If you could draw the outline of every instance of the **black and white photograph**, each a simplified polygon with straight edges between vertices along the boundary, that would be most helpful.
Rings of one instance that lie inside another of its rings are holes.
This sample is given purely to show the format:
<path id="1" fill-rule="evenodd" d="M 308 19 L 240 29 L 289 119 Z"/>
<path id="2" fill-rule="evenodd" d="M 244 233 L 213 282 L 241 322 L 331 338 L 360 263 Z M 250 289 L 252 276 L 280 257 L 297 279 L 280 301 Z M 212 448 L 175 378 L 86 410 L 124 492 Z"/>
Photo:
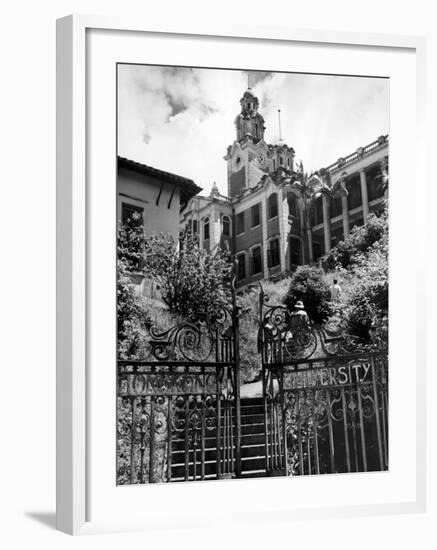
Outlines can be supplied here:
<path id="1" fill-rule="evenodd" d="M 389 318 L 389 78 L 367 76 L 293 73 L 213 68 L 117 64 L 117 226 L 114 230 L 117 278 L 117 423 L 115 436 L 117 485 L 354 473 L 389 470 L 388 322 Z"/>

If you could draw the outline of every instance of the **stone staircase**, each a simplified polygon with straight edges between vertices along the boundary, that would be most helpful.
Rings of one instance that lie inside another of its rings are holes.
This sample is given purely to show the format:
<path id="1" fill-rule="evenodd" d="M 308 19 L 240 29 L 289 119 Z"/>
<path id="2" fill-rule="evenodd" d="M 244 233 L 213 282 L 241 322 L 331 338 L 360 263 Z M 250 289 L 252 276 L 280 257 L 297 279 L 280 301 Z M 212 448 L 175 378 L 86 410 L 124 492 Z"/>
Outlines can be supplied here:
<path id="1" fill-rule="evenodd" d="M 241 400 L 241 478 L 262 477 L 266 476 L 265 463 L 265 435 L 263 398 L 246 398 Z M 193 480 L 196 472 L 196 479 L 201 479 L 202 466 L 201 461 L 201 452 L 200 447 L 196 453 L 196 464 L 194 464 L 194 453 L 192 449 L 188 453 L 188 462 L 185 461 L 185 439 L 173 440 L 172 449 L 172 460 L 171 475 L 172 481 L 176 481 Z M 204 479 L 217 479 L 217 462 L 216 429 L 207 432 L 205 440 L 205 450 Z M 235 442 L 235 418 L 233 424 L 233 433 Z"/>

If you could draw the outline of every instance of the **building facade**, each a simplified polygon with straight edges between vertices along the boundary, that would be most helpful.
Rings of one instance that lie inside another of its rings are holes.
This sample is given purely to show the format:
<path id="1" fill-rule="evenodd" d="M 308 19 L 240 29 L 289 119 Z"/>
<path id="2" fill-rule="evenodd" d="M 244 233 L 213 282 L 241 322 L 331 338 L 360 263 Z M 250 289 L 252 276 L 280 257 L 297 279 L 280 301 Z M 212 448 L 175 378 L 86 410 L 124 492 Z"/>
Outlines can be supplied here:
<path id="1" fill-rule="evenodd" d="M 259 111 L 259 101 L 249 88 L 240 100 L 241 111 L 235 119 L 236 139 L 228 148 L 224 159 L 227 163 L 228 196 L 220 195 L 215 183 L 209 196 L 196 196 L 189 200 L 181 216 L 181 225 L 197 234 L 200 246 L 212 251 L 226 242 L 238 261 L 237 286 L 242 287 L 260 280 L 280 277 L 294 271 L 296 267 L 305 263 L 314 263 L 340 241 L 346 237 L 354 226 L 365 224 L 370 213 L 384 210 L 387 194 L 381 183 L 381 165 L 388 166 L 388 136 L 381 136 L 373 142 L 319 170 L 327 184 L 310 199 L 293 184 L 295 174 L 301 167 L 295 168 L 295 150 L 281 140 L 276 144 L 269 144 L 264 140 L 265 128 L 264 120 Z"/>
<path id="2" fill-rule="evenodd" d="M 124 158 L 118 156 L 117 173 L 117 221 L 119 225 L 123 223 L 135 213 L 141 216 L 145 234 L 160 234 L 171 235 L 177 242 L 179 235 L 180 213 L 190 199 L 202 190 L 190 179 Z M 138 294 L 152 298 L 159 298 L 159 294 L 154 283 L 139 273 L 131 276 Z"/>

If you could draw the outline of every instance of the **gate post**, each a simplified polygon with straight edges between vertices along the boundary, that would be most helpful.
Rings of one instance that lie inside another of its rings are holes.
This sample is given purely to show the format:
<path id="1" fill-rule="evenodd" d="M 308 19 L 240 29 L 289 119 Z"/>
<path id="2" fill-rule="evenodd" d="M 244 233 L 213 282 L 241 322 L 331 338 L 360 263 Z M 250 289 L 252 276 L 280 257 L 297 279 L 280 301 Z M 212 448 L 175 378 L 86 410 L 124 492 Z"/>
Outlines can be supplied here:
<path id="1" fill-rule="evenodd" d="M 238 263 L 235 258 L 233 265 L 233 272 L 231 281 L 232 303 L 232 321 L 234 350 L 234 361 L 235 369 L 234 374 L 235 378 L 234 382 L 235 386 L 235 417 L 236 423 L 235 446 L 235 477 L 241 477 L 241 420 L 240 397 L 240 360 L 239 337 L 239 309 L 236 302 L 236 292 L 235 288 Z"/>
<path id="2" fill-rule="evenodd" d="M 275 330 L 270 316 L 274 310 L 285 311 L 284 306 L 275 306 L 265 307 L 270 298 L 264 293 L 263 286 L 259 283 L 260 288 L 259 301 L 259 321 L 258 350 L 261 356 L 262 370 L 262 380 L 264 415 L 265 443 L 265 464 L 267 476 L 287 476 L 287 438 L 284 396 L 284 382 L 282 366 L 282 343 L 280 330 L 273 337 L 273 331 L 266 339 L 265 328 L 270 325 L 270 332 Z"/>

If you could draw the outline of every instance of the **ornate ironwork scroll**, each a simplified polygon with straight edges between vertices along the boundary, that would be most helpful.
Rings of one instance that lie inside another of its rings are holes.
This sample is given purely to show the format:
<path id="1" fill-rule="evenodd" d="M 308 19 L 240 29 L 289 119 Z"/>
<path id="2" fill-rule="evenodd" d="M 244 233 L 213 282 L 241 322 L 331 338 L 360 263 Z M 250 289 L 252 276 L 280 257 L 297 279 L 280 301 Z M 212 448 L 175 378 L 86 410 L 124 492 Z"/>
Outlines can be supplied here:
<path id="1" fill-rule="evenodd" d="M 386 331 L 380 330 L 370 342 L 364 343 L 344 333 L 335 325 L 320 327 L 313 325 L 308 317 L 300 312 L 297 321 L 284 305 L 270 305 L 268 298 L 261 290 L 259 348 L 262 359 L 262 376 L 265 413 L 266 469 L 270 475 L 294 475 L 381 470 L 388 469 L 388 361 Z"/>
<path id="2" fill-rule="evenodd" d="M 234 280 L 231 285 L 233 300 L 229 309 L 223 307 L 213 316 L 203 315 L 195 322 L 184 322 L 163 331 L 152 328 L 150 332 L 150 352 L 147 360 L 118 360 L 117 414 L 118 418 L 117 439 L 117 484 L 137 484 L 167 481 L 186 481 L 237 476 L 240 470 L 239 370 L 238 351 L 238 315 L 235 300 Z"/>

